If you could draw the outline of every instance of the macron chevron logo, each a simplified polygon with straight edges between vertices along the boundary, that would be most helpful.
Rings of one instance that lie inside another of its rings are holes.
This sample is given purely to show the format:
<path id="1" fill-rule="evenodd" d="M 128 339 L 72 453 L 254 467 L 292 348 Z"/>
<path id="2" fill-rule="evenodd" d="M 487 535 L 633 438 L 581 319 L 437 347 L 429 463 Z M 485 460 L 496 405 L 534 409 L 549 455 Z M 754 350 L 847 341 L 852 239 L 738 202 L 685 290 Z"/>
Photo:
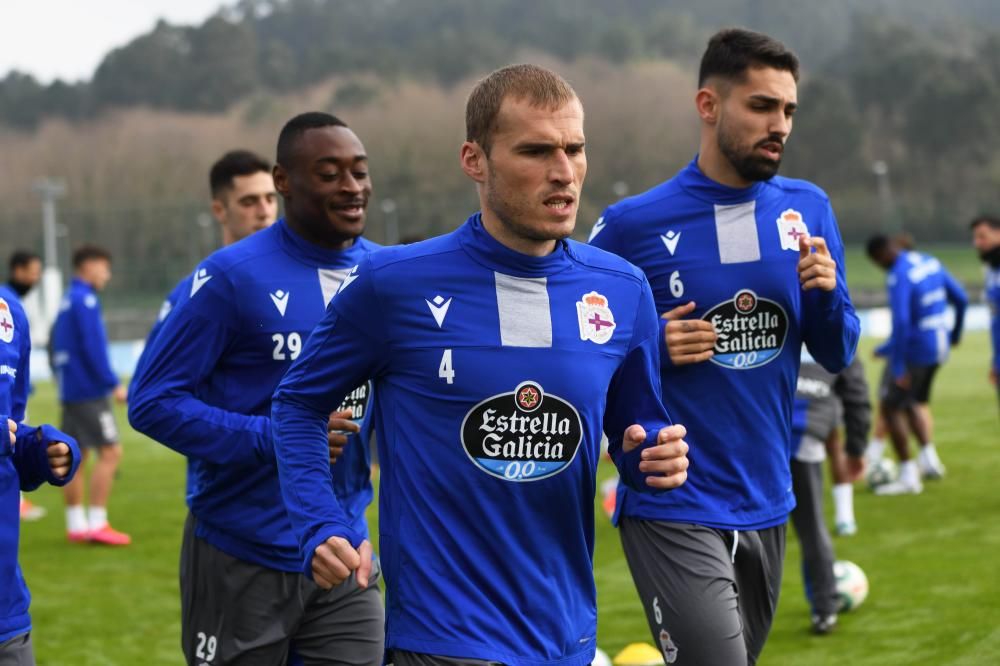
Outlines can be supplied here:
<path id="1" fill-rule="evenodd" d="M 448 310 L 453 299 L 450 297 L 446 300 L 440 295 L 436 295 L 433 301 L 425 299 L 426 302 L 435 320 L 441 329 Z"/>
<path id="2" fill-rule="evenodd" d="M 283 318 L 284 318 L 290 294 L 280 289 L 275 292 L 269 294 L 272 301 Z"/>
<path id="3" fill-rule="evenodd" d="M 202 268 L 197 271 L 197 273 L 193 276 L 190 297 L 192 297 L 213 277 L 208 274 L 206 268 Z"/>
<path id="4" fill-rule="evenodd" d="M 661 235 L 661 239 L 672 256 L 675 254 L 676 248 L 682 233 L 670 230 L 665 234 Z"/>

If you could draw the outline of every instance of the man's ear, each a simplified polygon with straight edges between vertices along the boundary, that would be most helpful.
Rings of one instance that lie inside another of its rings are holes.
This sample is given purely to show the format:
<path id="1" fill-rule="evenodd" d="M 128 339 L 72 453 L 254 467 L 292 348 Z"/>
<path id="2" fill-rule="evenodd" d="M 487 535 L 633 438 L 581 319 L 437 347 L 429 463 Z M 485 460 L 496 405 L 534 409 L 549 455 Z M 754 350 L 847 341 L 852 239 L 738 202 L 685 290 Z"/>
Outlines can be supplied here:
<path id="1" fill-rule="evenodd" d="M 466 141 L 462 145 L 460 151 L 460 161 L 463 171 L 474 181 L 478 183 L 483 183 L 486 181 L 487 169 L 487 158 L 481 146 L 475 142 Z"/>

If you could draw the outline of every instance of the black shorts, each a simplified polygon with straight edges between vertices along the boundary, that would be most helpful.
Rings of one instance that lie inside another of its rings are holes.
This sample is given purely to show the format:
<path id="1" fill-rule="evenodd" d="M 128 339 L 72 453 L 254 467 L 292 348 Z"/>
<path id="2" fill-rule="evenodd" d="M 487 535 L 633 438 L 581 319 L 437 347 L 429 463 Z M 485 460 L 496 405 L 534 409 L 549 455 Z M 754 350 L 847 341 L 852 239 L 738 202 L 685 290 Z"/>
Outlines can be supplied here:
<path id="1" fill-rule="evenodd" d="M 194 666 L 237 663 L 264 666 L 284 666 L 291 648 L 305 664 L 380 666 L 384 653 L 384 608 L 378 585 L 379 568 L 376 560 L 367 589 L 358 588 L 354 575 L 330 590 L 325 590 L 300 573 L 275 570 L 238 559 L 216 548 L 195 535 L 196 519 L 189 514 L 183 536 L 180 568 L 182 649 L 187 663 Z"/>
<path id="2" fill-rule="evenodd" d="M 623 518 L 619 530 L 628 565 L 645 611 L 654 642 L 668 665 L 735 664 L 755 664 L 767 638 L 777 605 L 783 569 L 786 529 L 784 524 L 766 529 L 736 532 L 698 525 Z"/>
<path id="3" fill-rule="evenodd" d="M 80 447 L 85 448 L 103 447 L 119 443 L 119 432 L 109 397 L 103 397 L 90 400 L 63 403 L 63 410 L 61 430 L 76 439 Z"/>
<path id="4" fill-rule="evenodd" d="M 926 366 L 908 366 L 907 370 L 910 380 L 910 386 L 908 390 L 898 386 L 887 366 L 888 384 L 882 397 L 884 404 L 893 409 L 905 409 L 917 404 L 927 404 L 930 399 L 932 385 L 935 374 L 940 366 L 936 364 Z"/>

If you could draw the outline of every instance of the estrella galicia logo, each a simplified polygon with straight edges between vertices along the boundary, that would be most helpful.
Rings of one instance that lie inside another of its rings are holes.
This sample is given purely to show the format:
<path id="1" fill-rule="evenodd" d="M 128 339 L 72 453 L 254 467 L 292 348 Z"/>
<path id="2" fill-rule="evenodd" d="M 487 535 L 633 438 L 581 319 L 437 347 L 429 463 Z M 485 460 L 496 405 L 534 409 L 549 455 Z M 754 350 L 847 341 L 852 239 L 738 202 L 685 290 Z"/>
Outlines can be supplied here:
<path id="1" fill-rule="evenodd" d="M 744 289 L 736 293 L 732 300 L 720 303 L 707 311 L 702 319 L 712 323 L 717 335 L 714 355 L 710 360 L 715 364 L 734 369 L 749 369 L 759 367 L 771 361 L 780 354 L 788 331 L 788 318 L 783 308 L 774 301 L 758 297 L 754 291 Z"/>
<path id="2" fill-rule="evenodd" d="M 583 430 L 579 414 L 572 404 L 553 394 L 546 394 L 537 382 L 525 381 L 518 385 L 514 391 L 495 395 L 481 402 L 469 411 L 462 423 L 461 436 L 464 449 L 474 464 L 485 472 L 498 478 L 516 482 L 540 480 L 559 473 L 573 461 L 581 443 Z"/>
<path id="3" fill-rule="evenodd" d="M 369 404 L 369 399 L 372 392 L 372 384 L 370 380 L 355 388 L 350 394 L 348 394 L 336 411 L 351 410 L 351 419 L 355 421 L 361 421 L 365 416 L 367 412 Z"/>

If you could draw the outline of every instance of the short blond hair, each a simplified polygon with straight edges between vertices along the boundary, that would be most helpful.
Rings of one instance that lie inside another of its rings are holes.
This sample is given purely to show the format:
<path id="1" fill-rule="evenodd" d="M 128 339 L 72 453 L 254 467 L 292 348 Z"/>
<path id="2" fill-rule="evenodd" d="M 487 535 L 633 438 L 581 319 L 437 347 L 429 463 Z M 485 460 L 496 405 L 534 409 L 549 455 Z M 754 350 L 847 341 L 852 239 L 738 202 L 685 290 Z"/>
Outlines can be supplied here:
<path id="1" fill-rule="evenodd" d="M 498 69 L 479 81 L 470 94 L 466 106 L 466 140 L 478 144 L 489 155 L 493 134 L 497 131 L 499 113 L 504 100 L 508 98 L 525 101 L 536 108 L 557 110 L 578 97 L 566 80 L 557 74 L 540 66 L 528 64 L 515 64 Z"/>

